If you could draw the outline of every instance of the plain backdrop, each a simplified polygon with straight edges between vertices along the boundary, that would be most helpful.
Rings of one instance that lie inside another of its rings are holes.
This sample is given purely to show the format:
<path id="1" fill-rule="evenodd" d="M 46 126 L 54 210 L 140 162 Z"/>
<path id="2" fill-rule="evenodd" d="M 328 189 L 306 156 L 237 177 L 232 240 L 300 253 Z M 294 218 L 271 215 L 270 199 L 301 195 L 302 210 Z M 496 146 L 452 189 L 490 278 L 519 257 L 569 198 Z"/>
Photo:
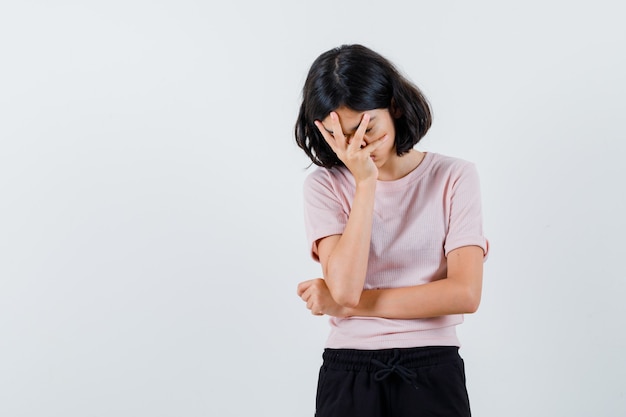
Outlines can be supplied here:
<path id="1" fill-rule="evenodd" d="M 0 6 L 0 415 L 4 417 L 85 416 L 313 416 L 317 373 L 327 332 L 327 318 L 312 317 L 296 295 L 297 282 L 320 276 L 319 266 L 310 259 L 304 237 L 301 188 L 309 163 L 293 141 L 293 128 L 308 67 L 320 53 L 344 43 L 363 43 L 390 59 L 425 92 L 434 109 L 434 126 L 418 148 L 476 162 L 482 181 L 485 227 L 492 249 L 486 265 L 482 306 L 459 327 L 474 415 L 482 417 L 522 416 L 619 417 L 626 415 L 625 246 L 626 38 L 622 1 L 277 1 L 1 1 Z"/>

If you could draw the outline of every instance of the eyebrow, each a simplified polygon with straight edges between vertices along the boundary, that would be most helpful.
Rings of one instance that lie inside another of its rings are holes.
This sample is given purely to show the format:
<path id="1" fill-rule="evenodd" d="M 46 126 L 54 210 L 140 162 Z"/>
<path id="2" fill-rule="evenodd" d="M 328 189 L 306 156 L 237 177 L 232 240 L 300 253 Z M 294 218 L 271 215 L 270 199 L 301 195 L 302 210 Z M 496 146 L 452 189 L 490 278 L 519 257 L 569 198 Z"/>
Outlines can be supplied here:
<path id="1" fill-rule="evenodd" d="M 359 125 L 356 126 L 349 131 L 350 132 L 355 132 L 358 128 L 360 124 L 359 122 Z M 376 118 L 376 116 L 372 116 L 369 121 L 368 124 L 375 120 Z M 334 133 L 333 131 L 328 129 L 324 126 L 324 128 L 328 133 L 332 134 Z M 346 132 L 342 132 L 345 134 L 346 134 Z"/>

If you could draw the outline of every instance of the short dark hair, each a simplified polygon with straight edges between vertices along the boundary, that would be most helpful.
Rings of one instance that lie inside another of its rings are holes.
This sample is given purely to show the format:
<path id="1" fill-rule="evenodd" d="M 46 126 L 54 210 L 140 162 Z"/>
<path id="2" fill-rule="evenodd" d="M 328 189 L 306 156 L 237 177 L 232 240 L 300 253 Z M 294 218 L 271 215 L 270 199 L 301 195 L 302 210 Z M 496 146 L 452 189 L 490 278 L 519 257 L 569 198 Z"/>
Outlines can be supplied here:
<path id="1" fill-rule="evenodd" d="M 396 152 L 399 156 L 408 152 L 417 144 L 430 128 L 432 121 L 430 105 L 420 90 L 400 73 L 391 62 L 379 54 L 361 45 L 356 44 L 337 47 L 322 54 L 313 62 L 305 82 L 302 93 L 302 102 L 295 128 L 295 136 L 298 146 L 304 150 L 314 164 L 328 168 L 344 165 L 326 142 L 314 123 L 315 120 L 323 120 L 333 111 L 341 107 L 346 107 L 358 112 L 384 108 L 389 109 L 394 119 L 396 132 L 395 141 Z"/>

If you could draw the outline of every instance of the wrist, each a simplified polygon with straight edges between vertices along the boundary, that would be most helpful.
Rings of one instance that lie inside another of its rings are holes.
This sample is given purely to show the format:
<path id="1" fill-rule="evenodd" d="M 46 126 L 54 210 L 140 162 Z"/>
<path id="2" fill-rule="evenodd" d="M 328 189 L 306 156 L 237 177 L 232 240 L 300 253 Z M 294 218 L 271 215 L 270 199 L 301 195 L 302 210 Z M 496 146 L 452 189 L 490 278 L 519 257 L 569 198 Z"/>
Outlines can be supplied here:
<path id="1" fill-rule="evenodd" d="M 355 177 L 355 181 L 357 188 L 361 188 L 376 189 L 377 177 L 367 177 L 369 178 L 356 179 Z"/>

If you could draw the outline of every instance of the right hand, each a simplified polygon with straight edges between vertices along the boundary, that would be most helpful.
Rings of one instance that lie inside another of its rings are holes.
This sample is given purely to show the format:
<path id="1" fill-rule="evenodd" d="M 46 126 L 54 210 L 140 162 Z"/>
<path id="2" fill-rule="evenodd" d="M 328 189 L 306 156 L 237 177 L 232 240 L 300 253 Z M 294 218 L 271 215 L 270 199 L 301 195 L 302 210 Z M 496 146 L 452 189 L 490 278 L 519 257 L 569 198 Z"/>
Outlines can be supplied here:
<path id="1" fill-rule="evenodd" d="M 367 180 L 378 178 L 378 169 L 371 157 L 371 154 L 388 139 L 388 135 L 369 143 L 364 140 L 365 133 L 369 122 L 369 114 L 364 114 L 356 131 L 351 138 L 344 135 L 336 112 L 331 112 L 329 116 L 333 133 L 332 135 L 327 131 L 319 120 L 314 121 L 316 126 L 328 144 L 338 157 L 346 166 L 355 178 L 356 183 Z"/>
<path id="2" fill-rule="evenodd" d="M 335 317 L 347 317 L 349 310 L 348 308 L 340 306 L 332 297 L 324 279 L 320 278 L 316 278 L 302 282 L 297 286 L 297 294 L 306 304 L 306 308 L 310 310 L 313 315 L 327 315 Z"/>

